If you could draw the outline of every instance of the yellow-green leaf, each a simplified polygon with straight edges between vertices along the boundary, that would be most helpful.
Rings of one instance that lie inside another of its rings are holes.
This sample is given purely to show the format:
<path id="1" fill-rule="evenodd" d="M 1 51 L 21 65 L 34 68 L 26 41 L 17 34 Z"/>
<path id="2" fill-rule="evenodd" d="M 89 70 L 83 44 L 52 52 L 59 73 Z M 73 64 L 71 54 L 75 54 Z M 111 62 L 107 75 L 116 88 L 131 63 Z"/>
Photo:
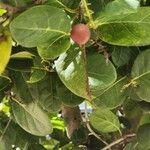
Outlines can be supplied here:
<path id="1" fill-rule="evenodd" d="M 2 74 L 5 69 L 5 67 L 6 67 L 8 62 L 10 58 L 12 45 L 12 40 L 10 36 L 9 35 L 5 35 L 1 38 L 0 39 L 0 74 Z"/>

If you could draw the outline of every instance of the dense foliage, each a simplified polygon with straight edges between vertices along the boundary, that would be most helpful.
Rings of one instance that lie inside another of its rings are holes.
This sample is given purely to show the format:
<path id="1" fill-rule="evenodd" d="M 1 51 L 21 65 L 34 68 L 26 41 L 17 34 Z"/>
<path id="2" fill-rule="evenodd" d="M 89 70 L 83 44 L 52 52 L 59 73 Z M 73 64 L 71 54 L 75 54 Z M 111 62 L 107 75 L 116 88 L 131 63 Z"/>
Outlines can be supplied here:
<path id="1" fill-rule="evenodd" d="M 150 5 L 149 0 L 45 0 L 0 0 L 0 150 L 78 150 L 82 149 L 95 150 L 150 150 L 150 45 Z M 86 28 L 81 36 L 77 29 L 71 29 L 78 24 L 85 24 Z M 82 101 L 84 103 L 81 108 Z"/>

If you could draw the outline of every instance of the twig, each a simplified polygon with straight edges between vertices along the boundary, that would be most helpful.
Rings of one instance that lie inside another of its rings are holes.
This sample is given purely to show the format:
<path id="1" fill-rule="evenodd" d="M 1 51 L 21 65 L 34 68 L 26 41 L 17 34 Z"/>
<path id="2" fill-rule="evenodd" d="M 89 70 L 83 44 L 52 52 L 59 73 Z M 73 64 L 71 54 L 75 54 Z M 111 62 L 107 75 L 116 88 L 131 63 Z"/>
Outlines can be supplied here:
<path id="1" fill-rule="evenodd" d="M 106 145 L 107 145 L 109 144 L 105 141 L 98 135 L 93 131 L 89 123 L 88 115 L 87 108 L 87 103 L 85 101 L 85 113 L 86 125 L 88 129 L 95 137 L 101 141 Z"/>
<path id="2" fill-rule="evenodd" d="M 11 120 L 10 118 L 1 136 L 0 137 L 0 143 L 3 138 L 11 122 Z"/>
<path id="3" fill-rule="evenodd" d="M 96 29 L 95 22 L 94 24 L 93 18 L 88 7 L 87 1 L 86 0 L 82 0 L 83 8 L 84 6 L 85 12 L 86 14 L 89 19 L 90 26 L 95 29 Z"/>
<path id="4" fill-rule="evenodd" d="M 129 138 L 135 137 L 137 135 L 133 133 L 131 134 L 126 135 L 119 139 L 118 139 L 115 141 L 111 143 L 102 149 L 100 150 L 107 150 L 116 145 L 124 141 Z"/>

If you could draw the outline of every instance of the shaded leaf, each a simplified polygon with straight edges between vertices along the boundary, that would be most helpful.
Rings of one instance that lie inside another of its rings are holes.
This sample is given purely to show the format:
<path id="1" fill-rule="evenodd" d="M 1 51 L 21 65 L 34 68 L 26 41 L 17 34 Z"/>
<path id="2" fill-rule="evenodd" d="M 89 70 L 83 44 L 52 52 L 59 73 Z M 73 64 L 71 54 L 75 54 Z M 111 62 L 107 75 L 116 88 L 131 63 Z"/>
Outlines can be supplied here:
<path id="1" fill-rule="evenodd" d="M 142 125 L 138 130 L 137 135 L 137 140 L 139 144 L 142 148 L 146 150 L 150 149 L 150 141 L 149 143 L 150 139 L 150 124 L 146 124 Z"/>
<path id="2" fill-rule="evenodd" d="M 15 118 L 15 119 L 20 126 L 26 131 L 34 135 L 40 136 L 44 136 L 51 133 L 52 131 L 52 127 L 50 123 L 50 122 L 48 115 L 36 104 L 38 103 L 33 103 L 33 102 L 26 105 L 19 102 L 19 101 L 15 99 L 14 98 L 12 102 L 11 100 L 11 105 L 13 114 Z"/>
<path id="3" fill-rule="evenodd" d="M 8 85 L 11 81 L 8 77 L 4 76 L 0 76 L 0 91 L 7 87 Z"/>

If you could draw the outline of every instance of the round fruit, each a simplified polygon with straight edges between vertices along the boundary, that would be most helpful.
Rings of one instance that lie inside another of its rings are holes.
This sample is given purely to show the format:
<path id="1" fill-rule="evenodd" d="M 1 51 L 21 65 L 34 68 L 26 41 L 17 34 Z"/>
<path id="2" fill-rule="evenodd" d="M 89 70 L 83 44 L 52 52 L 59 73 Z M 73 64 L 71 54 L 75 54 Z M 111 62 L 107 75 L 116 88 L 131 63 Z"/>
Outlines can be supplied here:
<path id="1" fill-rule="evenodd" d="M 72 27 L 71 34 L 71 39 L 75 42 L 80 45 L 86 44 L 90 38 L 91 33 L 90 32 L 89 28 L 84 24 L 80 24 L 82 23 L 78 24 L 77 24 Z"/>

